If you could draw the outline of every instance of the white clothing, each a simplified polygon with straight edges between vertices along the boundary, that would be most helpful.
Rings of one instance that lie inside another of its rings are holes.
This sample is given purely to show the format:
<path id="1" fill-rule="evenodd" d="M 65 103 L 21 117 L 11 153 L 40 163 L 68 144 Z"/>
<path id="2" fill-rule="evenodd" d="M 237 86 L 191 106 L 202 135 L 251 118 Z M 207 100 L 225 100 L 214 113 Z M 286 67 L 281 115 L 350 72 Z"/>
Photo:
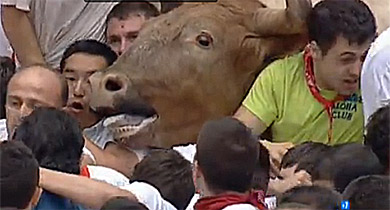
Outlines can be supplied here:
<path id="1" fill-rule="evenodd" d="M 257 210 L 259 209 L 253 206 L 254 205 L 246 204 L 236 204 L 234 205 L 228 206 L 222 209 L 223 210 Z"/>
<path id="2" fill-rule="evenodd" d="M 0 21 L 0 56 L 3 56 L 12 57 L 12 52 L 13 52 L 8 40 L 4 32 L 3 26 L 2 25 L 2 21 Z M 4 0 L 0 0 L 0 5 L 1 3 Z M 1 16 L 1 9 L 0 11 L 0 18 Z"/>
<path id="3" fill-rule="evenodd" d="M 3 141 L 7 140 L 8 136 L 8 134 L 6 126 L 6 119 L 0 119 L 0 142 Z"/>
<path id="4" fill-rule="evenodd" d="M 134 182 L 132 183 L 127 185 L 119 188 L 126 190 L 127 190 L 134 194 L 138 201 L 139 202 L 143 204 L 150 210 L 176 210 L 176 209 L 172 204 L 167 201 L 163 199 L 158 190 L 152 186 L 146 183 L 140 182 Z"/>
<path id="5" fill-rule="evenodd" d="M 177 151 L 178 152 L 186 159 L 190 162 L 193 163 L 195 154 L 196 152 L 196 144 L 190 144 L 186 146 L 181 146 L 173 147 L 172 149 Z"/>
<path id="6" fill-rule="evenodd" d="M 372 45 L 363 64 L 361 78 L 361 88 L 363 100 L 363 108 L 365 121 L 365 125 L 367 125 L 369 117 L 378 109 L 386 104 L 390 103 L 390 28 L 389 28 L 381 34 L 375 41 Z"/>
<path id="7" fill-rule="evenodd" d="M 63 53 L 66 48 L 76 40 L 85 39 L 95 39 L 100 41 L 104 41 L 104 34 L 106 17 L 111 10 L 118 2 L 113 1 L 109 3 L 101 2 L 86 2 L 83 0 L 2 0 L 2 5 L 16 6 L 16 8 L 27 12 L 33 27 L 35 31 L 40 48 L 46 62 L 53 68 L 59 68 L 59 64 Z"/>
<path id="8" fill-rule="evenodd" d="M 89 179 L 90 178 L 94 180 L 101 181 L 105 182 L 114 186 L 119 187 L 125 186 L 129 184 L 129 179 L 125 176 L 119 172 L 113 169 L 102 166 L 98 166 L 88 165 L 87 167 L 90 175 Z"/>

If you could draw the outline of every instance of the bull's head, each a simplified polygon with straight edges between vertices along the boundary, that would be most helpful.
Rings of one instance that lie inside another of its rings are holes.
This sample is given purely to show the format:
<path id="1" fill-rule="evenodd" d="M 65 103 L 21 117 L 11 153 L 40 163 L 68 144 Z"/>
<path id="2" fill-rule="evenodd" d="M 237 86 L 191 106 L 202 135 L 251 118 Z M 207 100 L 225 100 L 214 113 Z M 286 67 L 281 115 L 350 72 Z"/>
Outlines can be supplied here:
<path id="1" fill-rule="evenodd" d="M 158 114 L 157 122 L 150 123 L 155 125 L 154 138 L 156 144 L 167 147 L 172 145 L 196 141 L 197 133 L 205 121 L 219 117 L 233 114 L 240 104 L 257 75 L 269 60 L 297 51 L 303 47 L 306 41 L 306 32 L 305 19 L 311 7 L 310 0 L 287 0 L 287 9 L 281 10 L 267 8 L 257 0 L 220 0 L 216 3 L 191 4 L 182 6 L 147 23 L 130 49 L 111 67 L 95 74 L 91 78 L 93 96 L 91 106 L 96 110 L 116 109 L 120 104 L 126 104 L 127 114 L 142 116 L 146 119 Z"/>

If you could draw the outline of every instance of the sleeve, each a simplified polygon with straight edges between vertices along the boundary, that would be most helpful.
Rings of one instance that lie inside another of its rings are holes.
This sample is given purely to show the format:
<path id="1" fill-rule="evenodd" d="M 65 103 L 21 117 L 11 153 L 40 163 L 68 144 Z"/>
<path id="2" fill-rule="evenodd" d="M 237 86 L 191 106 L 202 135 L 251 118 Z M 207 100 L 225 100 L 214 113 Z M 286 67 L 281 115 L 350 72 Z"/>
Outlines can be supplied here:
<path id="1" fill-rule="evenodd" d="M 138 201 L 139 202 L 145 205 L 148 209 L 169 210 L 177 210 L 174 206 L 167 201 L 163 199 L 158 190 L 152 186 L 146 183 L 140 182 L 134 182 L 125 186 L 121 187 L 121 189 L 130 191 L 130 192 L 134 194 Z"/>
<path id="2" fill-rule="evenodd" d="M 17 9 L 22 10 L 28 12 L 30 11 L 31 2 L 34 0 L 2 0 L 1 3 L 1 5 L 8 6 L 15 6 Z"/>
<path id="3" fill-rule="evenodd" d="M 244 100 L 242 105 L 255 115 L 260 120 L 265 123 L 267 127 L 276 120 L 278 111 L 277 106 L 275 91 L 276 83 L 279 81 L 275 77 L 275 71 L 283 67 L 282 59 L 271 64 L 262 71 L 259 75 L 250 89 L 248 94 Z"/>

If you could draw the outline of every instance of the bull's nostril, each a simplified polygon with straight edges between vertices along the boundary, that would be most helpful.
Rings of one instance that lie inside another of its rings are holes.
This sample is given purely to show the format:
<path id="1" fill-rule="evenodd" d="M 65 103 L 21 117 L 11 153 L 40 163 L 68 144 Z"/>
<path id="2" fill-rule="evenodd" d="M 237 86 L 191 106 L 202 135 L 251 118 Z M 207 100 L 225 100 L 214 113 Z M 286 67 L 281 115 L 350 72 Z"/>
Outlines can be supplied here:
<path id="1" fill-rule="evenodd" d="M 122 84 L 118 81 L 116 81 L 112 79 L 108 79 L 105 86 L 106 90 L 111 91 L 118 91 L 122 89 Z"/>

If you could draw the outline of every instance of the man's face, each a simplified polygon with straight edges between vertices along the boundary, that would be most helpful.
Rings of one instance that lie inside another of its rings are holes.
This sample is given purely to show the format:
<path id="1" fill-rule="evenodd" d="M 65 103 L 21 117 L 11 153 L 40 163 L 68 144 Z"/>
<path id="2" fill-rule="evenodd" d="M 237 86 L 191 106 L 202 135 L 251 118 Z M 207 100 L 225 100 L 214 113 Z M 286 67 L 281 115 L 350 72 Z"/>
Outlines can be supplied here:
<path id="1" fill-rule="evenodd" d="M 61 108 L 63 104 L 61 84 L 58 78 L 54 73 L 47 70 L 42 70 L 42 67 L 31 67 L 31 69 L 27 69 L 12 78 L 8 86 L 6 100 L 6 108 L 7 128 L 8 132 L 11 136 L 15 129 L 21 122 L 23 118 L 27 116 L 37 107 L 48 107 Z"/>
<path id="2" fill-rule="evenodd" d="M 99 70 L 107 68 L 108 64 L 104 57 L 100 56 L 83 53 L 75 53 L 66 59 L 64 67 L 63 73 L 67 81 L 69 89 L 69 98 L 68 103 L 66 107 L 66 111 L 73 116 L 79 121 L 81 127 L 84 128 L 91 126 L 96 123 L 98 119 L 96 115 L 92 112 L 89 106 L 91 93 L 91 89 L 89 81 L 89 77 L 94 73 Z"/>
<path id="3" fill-rule="evenodd" d="M 146 20 L 144 15 L 132 15 L 127 18 L 123 20 L 116 18 L 112 18 L 108 21 L 107 26 L 107 30 L 106 35 L 107 39 L 107 43 L 117 54 L 119 56 L 125 52 L 132 44 L 134 40 L 138 35 L 139 31 Z"/>
<path id="4" fill-rule="evenodd" d="M 365 54 L 371 44 L 371 40 L 360 45 L 354 44 L 350 44 L 347 39 L 339 36 L 333 46 L 329 50 L 325 56 L 319 48 L 312 51 L 315 65 L 315 75 L 318 87 L 333 91 L 343 95 L 349 95 L 355 92 L 359 89 L 359 85 L 361 69 Z"/>

